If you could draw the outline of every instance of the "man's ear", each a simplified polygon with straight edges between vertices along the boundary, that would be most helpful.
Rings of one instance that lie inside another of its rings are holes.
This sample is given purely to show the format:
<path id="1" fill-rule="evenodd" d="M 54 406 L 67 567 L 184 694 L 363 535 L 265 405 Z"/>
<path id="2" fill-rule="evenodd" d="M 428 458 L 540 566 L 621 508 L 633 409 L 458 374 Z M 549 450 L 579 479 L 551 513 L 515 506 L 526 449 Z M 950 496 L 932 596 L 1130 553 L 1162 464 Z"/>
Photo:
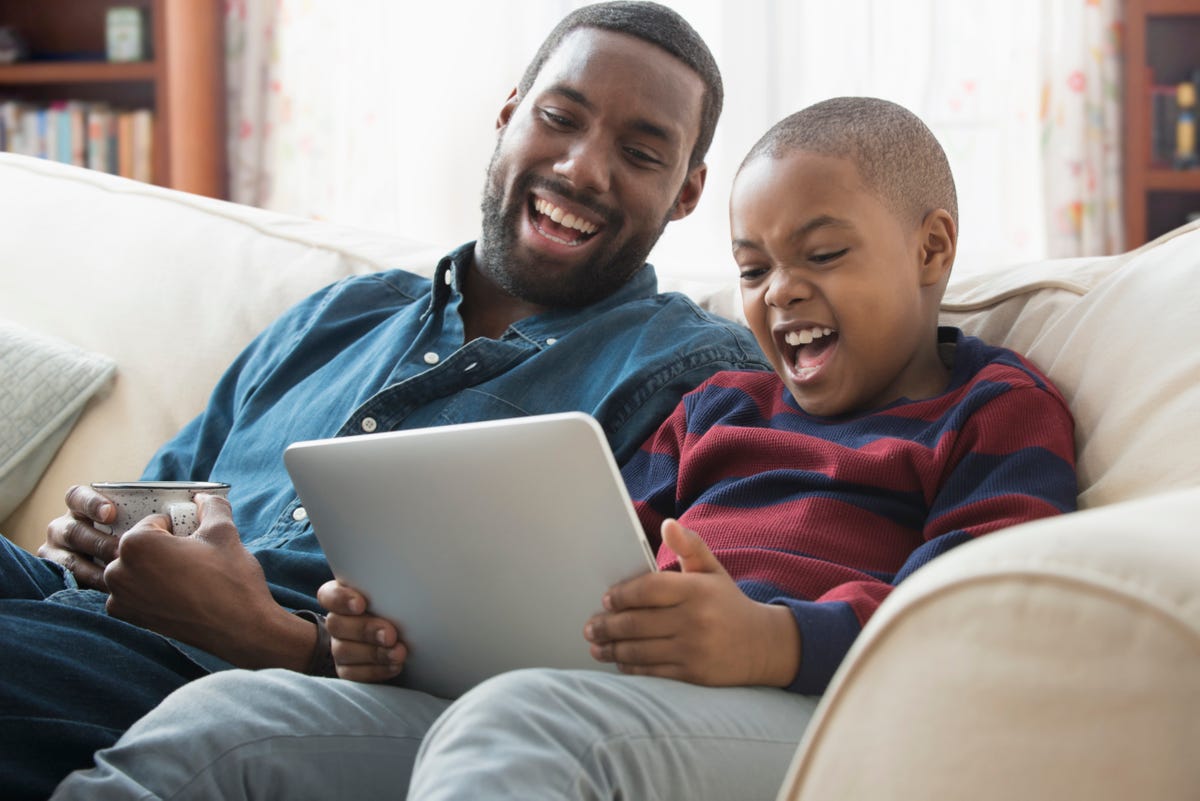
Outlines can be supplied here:
<path id="1" fill-rule="evenodd" d="M 956 254 L 957 230 L 954 220 L 946 210 L 938 208 L 928 213 L 922 223 L 920 239 L 921 249 L 920 253 L 921 261 L 919 272 L 921 286 L 931 286 L 944 282 L 948 279 Z"/>
<path id="2" fill-rule="evenodd" d="M 674 221 L 684 218 L 693 212 L 701 197 L 707 176 L 707 164 L 702 164 L 690 169 L 667 219 Z"/>
<path id="3" fill-rule="evenodd" d="M 519 102 L 517 87 L 514 87 L 508 97 L 501 109 L 496 123 L 496 127 L 498 131 L 503 129 L 507 125 Z"/>

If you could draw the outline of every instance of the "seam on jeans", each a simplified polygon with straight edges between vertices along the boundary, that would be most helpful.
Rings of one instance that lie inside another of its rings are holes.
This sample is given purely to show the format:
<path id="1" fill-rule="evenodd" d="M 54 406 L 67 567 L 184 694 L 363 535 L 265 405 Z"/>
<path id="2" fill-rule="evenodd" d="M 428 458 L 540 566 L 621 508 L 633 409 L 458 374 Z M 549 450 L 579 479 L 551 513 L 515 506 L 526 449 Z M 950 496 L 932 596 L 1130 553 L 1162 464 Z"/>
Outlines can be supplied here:
<path id="1" fill-rule="evenodd" d="M 364 739 L 374 739 L 394 741 L 420 741 L 425 738 L 408 735 L 400 736 L 391 736 L 378 734 L 362 735 L 347 734 L 327 735 L 276 735 L 240 742 L 222 752 L 196 771 L 186 783 L 176 790 L 160 797 L 152 795 L 148 798 L 170 801 L 183 798 L 183 794 L 187 792 L 203 777 L 216 770 L 225 759 L 233 756 L 235 752 L 246 747 L 260 745 L 274 741 L 336 739 L 341 740 Z"/>
<path id="2" fill-rule="evenodd" d="M 573 778 L 577 787 L 581 778 L 586 778 L 588 773 L 584 767 L 585 759 L 594 764 L 598 764 L 596 757 L 597 750 L 619 741 L 631 743 L 642 742 L 658 742 L 676 740 L 699 741 L 707 740 L 720 741 L 733 741 L 739 743 L 761 743 L 786 746 L 794 750 L 798 744 L 798 740 L 750 736 L 674 734 L 614 734 L 599 740 L 592 740 L 582 754 L 573 755 L 579 769 Z M 563 797 L 567 797 L 565 789 Z"/>

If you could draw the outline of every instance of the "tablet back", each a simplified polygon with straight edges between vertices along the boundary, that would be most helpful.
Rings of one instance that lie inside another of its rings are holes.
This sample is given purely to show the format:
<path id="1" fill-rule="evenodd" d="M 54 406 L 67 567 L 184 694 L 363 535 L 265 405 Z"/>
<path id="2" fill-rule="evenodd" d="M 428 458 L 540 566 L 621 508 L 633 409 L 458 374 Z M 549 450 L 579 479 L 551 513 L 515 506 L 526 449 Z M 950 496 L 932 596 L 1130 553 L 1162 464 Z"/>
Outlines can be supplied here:
<path id="1" fill-rule="evenodd" d="M 397 622 L 410 652 L 401 678 L 404 685 L 449 699 L 491 675 L 522 667 L 614 669 L 592 659 L 582 632 L 586 620 L 601 607 L 602 594 L 615 583 L 656 568 L 654 560 L 600 426 L 587 414 L 573 412 L 296 443 L 287 449 L 284 461 L 336 577 L 366 593 L 373 613 Z"/>

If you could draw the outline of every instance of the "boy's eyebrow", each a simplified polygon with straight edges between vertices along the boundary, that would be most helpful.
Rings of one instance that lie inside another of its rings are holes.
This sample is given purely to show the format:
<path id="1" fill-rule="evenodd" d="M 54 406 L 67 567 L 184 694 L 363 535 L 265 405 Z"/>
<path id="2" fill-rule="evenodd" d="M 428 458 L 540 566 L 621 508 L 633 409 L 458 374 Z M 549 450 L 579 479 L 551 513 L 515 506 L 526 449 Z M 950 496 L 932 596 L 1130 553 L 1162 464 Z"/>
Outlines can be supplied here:
<path id="1" fill-rule="evenodd" d="M 852 229 L 854 224 L 846 220 L 829 215 L 820 215 L 809 220 L 794 230 L 788 237 L 788 241 L 793 243 L 802 239 L 816 230 L 830 227 Z M 736 251 L 741 248 L 759 249 L 761 247 L 755 242 L 749 239 L 736 238 L 732 239 L 732 249 Z"/>
<path id="2" fill-rule="evenodd" d="M 645 118 L 639 118 L 632 121 L 632 126 L 635 130 L 668 143 L 674 143 L 675 139 L 670 130 Z M 579 90 L 571 86 L 559 83 L 548 86 L 545 93 L 554 94 L 559 94 L 591 111 L 595 112 L 595 105 Z"/>
<path id="3" fill-rule="evenodd" d="M 793 242 L 806 236 L 819 229 L 831 227 L 838 228 L 851 228 L 854 226 L 849 221 L 828 215 L 820 215 L 808 221 L 794 230 L 788 239 Z"/>

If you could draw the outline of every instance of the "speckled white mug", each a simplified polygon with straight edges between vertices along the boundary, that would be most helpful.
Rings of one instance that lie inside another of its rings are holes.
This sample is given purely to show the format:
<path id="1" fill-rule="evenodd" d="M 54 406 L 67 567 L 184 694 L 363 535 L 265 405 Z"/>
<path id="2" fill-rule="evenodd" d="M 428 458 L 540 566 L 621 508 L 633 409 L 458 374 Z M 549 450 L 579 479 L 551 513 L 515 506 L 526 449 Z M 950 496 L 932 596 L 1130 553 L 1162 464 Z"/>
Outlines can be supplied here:
<path id="1" fill-rule="evenodd" d="M 117 508 L 117 519 L 109 526 L 96 526 L 119 537 L 141 520 L 150 515 L 160 513 L 171 516 L 173 533 L 178 536 L 189 536 L 195 532 L 199 522 L 195 500 L 196 494 L 201 493 L 226 496 L 230 488 L 229 484 L 214 482 L 190 481 L 131 481 L 127 482 L 93 482 L 92 487 L 112 501 Z"/>

